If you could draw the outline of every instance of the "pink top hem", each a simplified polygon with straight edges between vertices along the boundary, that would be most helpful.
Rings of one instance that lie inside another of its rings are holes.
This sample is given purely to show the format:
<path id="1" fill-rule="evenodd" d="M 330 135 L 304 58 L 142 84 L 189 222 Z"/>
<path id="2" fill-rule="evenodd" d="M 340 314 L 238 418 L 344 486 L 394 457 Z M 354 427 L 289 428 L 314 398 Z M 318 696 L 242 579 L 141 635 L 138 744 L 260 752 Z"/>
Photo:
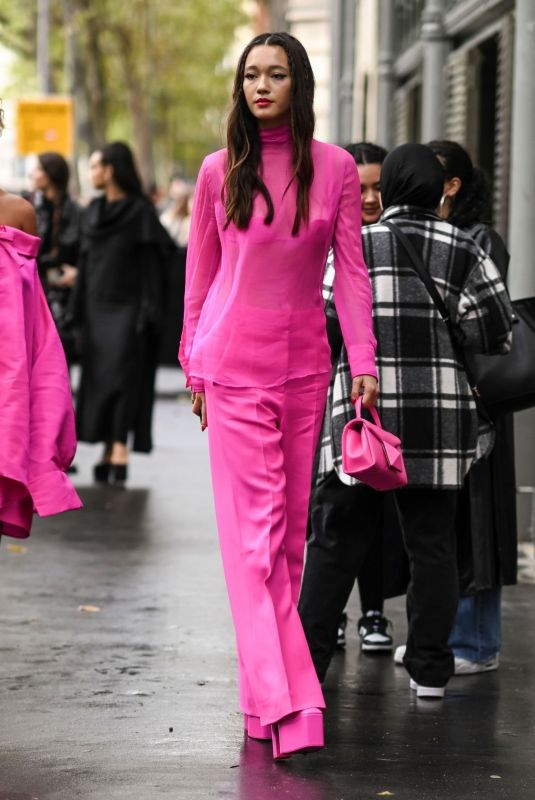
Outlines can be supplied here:
<path id="1" fill-rule="evenodd" d="M 314 179 L 310 195 L 310 218 L 295 237 L 291 233 L 296 204 L 296 188 L 292 176 L 292 145 L 289 128 L 285 127 L 261 133 L 262 158 L 261 173 L 274 204 L 274 219 L 270 225 L 265 225 L 266 203 L 260 195 L 255 197 L 252 217 L 247 230 L 237 229 L 233 222 L 225 229 L 225 211 L 221 198 L 227 151 L 219 151 L 206 158 L 199 174 L 193 210 L 187 261 L 184 324 L 179 355 L 189 386 L 202 387 L 204 379 L 231 386 L 277 386 L 290 379 L 327 372 L 331 368 L 321 290 L 326 256 L 332 245 L 336 258 L 335 300 L 353 375 L 377 375 L 375 364 L 375 341 L 372 325 L 370 280 L 362 257 L 359 178 L 354 160 L 347 152 L 335 146 L 313 141 Z"/>

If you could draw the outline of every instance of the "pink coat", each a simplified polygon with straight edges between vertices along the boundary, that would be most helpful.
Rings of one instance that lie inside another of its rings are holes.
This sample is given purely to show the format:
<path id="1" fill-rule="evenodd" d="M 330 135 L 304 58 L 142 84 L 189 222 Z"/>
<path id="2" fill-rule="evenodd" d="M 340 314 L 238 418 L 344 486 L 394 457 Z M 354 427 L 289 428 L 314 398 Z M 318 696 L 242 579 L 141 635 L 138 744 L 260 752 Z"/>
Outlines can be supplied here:
<path id="1" fill-rule="evenodd" d="M 76 440 L 72 400 L 66 363 L 61 343 L 47 305 L 38 276 L 35 259 L 39 249 L 39 239 L 14 228 L 0 225 L 0 533 L 21 538 L 29 536 L 34 509 L 41 517 L 82 507 L 82 503 L 65 473 L 75 454 Z"/>

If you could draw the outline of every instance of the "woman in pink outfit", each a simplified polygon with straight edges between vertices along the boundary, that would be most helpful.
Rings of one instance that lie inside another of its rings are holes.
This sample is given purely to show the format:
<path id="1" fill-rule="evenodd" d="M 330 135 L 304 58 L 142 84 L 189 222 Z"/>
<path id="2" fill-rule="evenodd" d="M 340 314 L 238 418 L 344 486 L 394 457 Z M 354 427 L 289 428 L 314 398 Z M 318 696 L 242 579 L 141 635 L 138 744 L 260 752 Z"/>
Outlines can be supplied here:
<path id="1" fill-rule="evenodd" d="M 35 235 L 35 213 L 28 202 L 0 190 L 0 329 L 2 333 L 0 357 L 0 533 L 23 539 L 29 535 L 34 509 L 41 517 L 81 507 L 81 502 L 65 473 L 74 456 L 76 445 L 73 408 L 64 352 L 46 302 L 37 272 L 36 259 L 41 240 Z"/>
<path id="2" fill-rule="evenodd" d="M 286 32 L 257 36 L 246 48 L 238 64 L 227 133 L 228 147 L 207 157 L 200 170 L 194 203 L 187 261 L 184 325 L 179 356 L 191 388 L 194 412 L 200 416 L 203 431 L 208 425 L 213 492 L 224 567 L 237 638 L 240 696 L 246 729 L 254 738 L 272 738 L 275 759 L 323 746 L 323 698 L 297 611 L 303 561 L 312 464 L 324 408 L 331 367 L 321 293 L 324 265 L 331 244 L 336 258 L 335 298 L 353 375 L 353 399 L 361 392 L 368 407 L 376 401 L 375 341 L 372 330 L 370 282 L 362 256 L 358 172 L 352 157 L 340 148 L 313 140 L 314 77 L 305 49 Z"/>

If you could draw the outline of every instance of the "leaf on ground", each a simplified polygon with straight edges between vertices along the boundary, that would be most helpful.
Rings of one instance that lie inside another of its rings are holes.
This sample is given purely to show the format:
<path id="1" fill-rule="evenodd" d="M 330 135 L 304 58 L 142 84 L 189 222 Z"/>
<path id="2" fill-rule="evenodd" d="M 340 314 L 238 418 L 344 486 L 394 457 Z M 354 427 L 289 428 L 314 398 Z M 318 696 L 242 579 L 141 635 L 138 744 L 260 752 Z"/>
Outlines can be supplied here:
<path id="1" fill-rule="evenodd" d="M 490 775 L 490 778 L 493 779 L 501 779 L 501 776 L 499 775 Z"/>
<path id="2" fill-rule="evenodd" d="M 101 611 L 101 608 L 97 606 L 93 605 L 81 605 L 78 607 L 78 611 L 88 613 L 97 613 Z"/>
<path id="3" fill-rule="evenodd" d="M 385 791 L 377 794 L 377 797 L 393 797 L 394 795 L 395 794 L 389 791 Z"/>
<path id="4" fill-rule="evenodd" d="M 9 544 L 6 546 L 7 552 L 14 554 L 22 554 L 26 553 L 28 548 L 17 544 Z"/>

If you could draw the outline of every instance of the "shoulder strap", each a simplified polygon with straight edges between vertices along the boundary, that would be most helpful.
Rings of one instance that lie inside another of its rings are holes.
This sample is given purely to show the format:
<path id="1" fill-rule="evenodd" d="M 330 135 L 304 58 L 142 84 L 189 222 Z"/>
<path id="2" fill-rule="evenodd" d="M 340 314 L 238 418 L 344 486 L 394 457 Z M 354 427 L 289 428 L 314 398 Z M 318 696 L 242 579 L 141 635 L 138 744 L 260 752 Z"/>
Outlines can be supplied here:
<path id="1" fill-rule="evenodd" d="M 422 259 L 410 239 L 402 231 L 398 226 L 388 220 L 382 224 L 389 229 L 405 250 L 414 269 L 426 287 L 442 318 L 451 330 L 451 322 L 449 313 L 443 300 Z"/>
<path id="2" fill-rule="evenodd" d="M 412 266 L 426 287 L 448 329 L 454 350 L 462 364 L 466 373 L 480 415 L 484 420 L 493 425 L 482 403 L 473 374 L 463 349 L 458 343 L 452 329 L 451 319 L 445 304 L 421 257 L 408 237 L 391 221 L 382 222 L 397 239 L 407 254 Z"/>

